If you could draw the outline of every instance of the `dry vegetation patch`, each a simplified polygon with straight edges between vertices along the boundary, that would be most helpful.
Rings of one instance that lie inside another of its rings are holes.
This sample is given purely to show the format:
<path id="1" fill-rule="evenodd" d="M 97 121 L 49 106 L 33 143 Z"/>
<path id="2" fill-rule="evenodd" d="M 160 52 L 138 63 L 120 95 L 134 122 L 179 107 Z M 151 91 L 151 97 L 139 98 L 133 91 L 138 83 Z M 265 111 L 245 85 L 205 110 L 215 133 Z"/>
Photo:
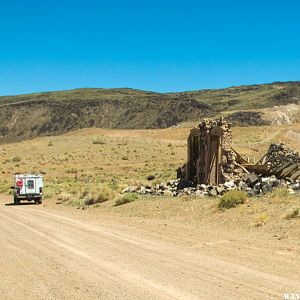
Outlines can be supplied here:
<path id="1" fill-rule="evenodd" d="M 247 228 L 251 230 L 264 230 L 282 236 L 293 231 L 295 236 L 300 236 L 299 211 L 300 204 L 298 196 L 292 196 L 284 189 L 277 190 L 264 197 L 250 199 L 243 205 L 237 204 L 246 202 L 243 195 L 228 195 L 228 202 L 232 208 L 222 211 L 218 209 L 220 198 L 202 198 L 190 196 L 185 196 L 176 198 L 149 196 L 136 199 L 126 199 L 134 196 L 121 196 L 121 192 L 126 186 L 153 185 L 176 177 L 176 169 L 186 161 L 186 139 L 190 131 L 186 128 L 174 128 L 158 130 L 120 130 L 84 129 L 61 136 L 41 138 L 14 144 L 0 145 L 0 193 L 9 193 L 13 172 L 45 172 L 45 186 L 44 190 L 45 204 L 52 202 L 77 207 L 96 208 L 99 213 L 113 213 L 140 218 L 149 218 L 168 219 L 199 224 L 203 223 L 220 228 Z M 245 128 L 233 128 L 234 140 L 234 148 L 251 159 L 258 159 L 266 150 L 271 142 L 282 141 L 295 150 L 300 149 L 300 140 L 291 139 L 291 134 L 286 134 L 288 130 L 300 134 L 300 125 L 276 127 L 269 126 Z M 150 181 L 146 178 L 150 175 L 155 178 Z M 126 202 L 131 204 L 114 206 L 118 203 L 125 204 Z"/>
<path id="2" fill-rule="evenodd" d="M 226 209 L 233 208 L 241 204 L 243 204 L 245 203 L 247 199 L 247 195 L 245 192 L 237 190 L 229 190 L 228 192 L 224 193 L 223 197 L 219 199 L 218 208 L 222 210 L 222 209 Z"/>

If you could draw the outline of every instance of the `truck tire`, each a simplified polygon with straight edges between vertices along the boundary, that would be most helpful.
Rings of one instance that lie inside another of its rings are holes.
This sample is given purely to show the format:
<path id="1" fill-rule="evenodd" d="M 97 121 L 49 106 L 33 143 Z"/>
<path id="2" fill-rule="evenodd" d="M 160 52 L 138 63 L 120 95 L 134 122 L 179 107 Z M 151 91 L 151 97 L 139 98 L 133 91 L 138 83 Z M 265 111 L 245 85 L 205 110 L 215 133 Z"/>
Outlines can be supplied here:
<path id="1" fill-rule="evenodd" d="M 42 204 L 42 199 L 37 199 L 36 201 L 35 199 L 35 204 Z"/>
<path id="2" fill-rule="evenodd" d="M 14 195 L 14 203 L 15 205 L 19 205 L 20 203 L 20 201 L 16 195 Z"/>

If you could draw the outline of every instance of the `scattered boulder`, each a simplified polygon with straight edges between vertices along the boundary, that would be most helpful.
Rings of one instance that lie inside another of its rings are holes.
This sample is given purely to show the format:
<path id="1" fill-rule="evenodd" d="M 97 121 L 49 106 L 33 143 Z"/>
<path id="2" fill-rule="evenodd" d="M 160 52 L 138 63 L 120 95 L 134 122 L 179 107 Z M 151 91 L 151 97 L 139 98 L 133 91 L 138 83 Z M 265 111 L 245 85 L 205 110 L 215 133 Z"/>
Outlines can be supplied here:
<path id="1" fill-rule="evenodd" d="M 272 192 L 275 188 L 282 187 L 287 188 L 290 194 L 295 194 L 296 192 L 300 192 L 300 180 L 296 180 L 294 181 L 289 178 L 279 179 L 274 175 L 270 176 L 264 176 L 251 173 L 245 174 L 244 172 L 243 176 L 230 177 L 225 183 L 216 186 L 203 184 L 195 184 L 192 182 L 181 179 L 173 180 L 154 185 L 136 186 L 129 186 L 122 191 L 122 193 L 135 193 L 143 195 L 157 195 L 155 196 L 167 195 L 175 197 L 183 195 L 194 195 L 200 197 L 208 196 L 215 197 L 222 197 L 227 191 L 234 190 L 245 192 L 250 197 L 255 197 Z M 294 153 L 286 149 L 282 144 L 278 145 L 274 144 L 270 149 L 274 149 L 269 153 L 276 153 L 277 157 L 280 157 L 279 152 L 292 159 L 297 159 L 297 153 Z M 152 175 L 147 176 L 148 180 L 154 179 Z"/>
<path id="2" fill-rule="evenodd" d="M 200 197 L 204 197 L 205 196 L 204 192 L 200 190 L 196 190 L 195 195 Z"/>
<path id="3" fill-rule="evenodd" d="M 248 187 L 249 186 L 245 183 L 247 182 L 241 181 L 240 181 L 238 185 L 238 189 L 242 191 L 247 191 Z"/>
<path id="4" fill-rule="evenodd" d="M 263 184 L 262 188 L 262 192 L 265 193 L 267 193 L 272 192 L 273 188 L 271 184 L 267 183 L 268 184 Z"/>
<path id="5" fill-rule="evenodd" d="M 225 191 L 225 189 L 223 185 L 220 185 L 216 187 L 216 190 L 219 195 L 222 195 Z"/>
<path id="6" fill-rule="evenodd" d="M 264 194 L 272 192 L 276 187 L 285 187 L 289 189 L 290 195 L 300 191 L 300 182 L 294 182 L 290 180 L 278 179 L 274 176 L 266 177 L 260 177 L 254 174 L 249 174 L 244 180 L 240 180 L 235 182 L 231 180 L 217 186 L 207 185 L 203 184 L 193 185 L 189 182 L 185 184 L 179 180 L 174 180 L 166 182 L 163 182 L 154 186 L 147 185 L 145 186 L 130 186 L 124 189 L 121 193 L 137 193 L 143 195 L 154 195 L 158 196 L 163 195 L 169 195 L 175 197 L 182 195 L 193 195 L 201 197 L 207 196 L 216 197 L 222 196 L 225 193 L 230 190 L 237 190 L 246 192 L 249 197 L 260 196 Z"/>
<path id="7" fill-rule="evenodd" d="M 229 189 L 233 189 L 237 187 L 236 186 L 234 182 L 232 181 L 228 181 L 224 183 L 224 187 L 229 190 Z"/>
<path id="8" fill-rule="evenodd" d="M 212 188 L 211 190 L 210 188 L 208 195 L 211 196 L 215 197 L 219 194 L 218 193 L 216 189 L 217 188 Z"/>
<path id="9" fill-rule="evenodd" d="M 299 153 L 292 150 L 288 148 L 285 144 L 282 143 L 278 144 L 275 143 L 271 144 L 266 155 L 265 159 L 267 163 L 274 167 L 275 166 L 282 165 L 289 162 L 298 163 L 300 163 L 300 160 Z"/>
<path id="10" fill-rule="evenodd" d="M 249 173 L 251 174 L 247 174 L 244 180 L 247 185 L 251 187 L 254 187 L 260 180 L 260 178 L 254 173 Z"/>
<path id="11" fill-rule="evenodd" d="M 147 180 L 151 181 L 155 179 L 155 176 L 153 175 L 148 175 L 147 178 Z"/>

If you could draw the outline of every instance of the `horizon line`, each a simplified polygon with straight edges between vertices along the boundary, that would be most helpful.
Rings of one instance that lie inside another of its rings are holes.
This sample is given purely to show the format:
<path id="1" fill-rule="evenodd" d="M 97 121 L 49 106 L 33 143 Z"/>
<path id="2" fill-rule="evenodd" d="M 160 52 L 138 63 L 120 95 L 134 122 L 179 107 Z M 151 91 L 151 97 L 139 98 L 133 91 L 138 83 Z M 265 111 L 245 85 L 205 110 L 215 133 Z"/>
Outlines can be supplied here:
<path id="1" fill-rule="evenodd" d="M 262 83 L 242 84 L 216 88 L 203 88 L 190 90 L 180 91 L 175 91 L 161 92 L 149 90 L 135 88 L 129 87 L 111 87 L 113 88 L 105 87 L 78 87 L 67 89 L 55 90 L 57 89 L 42 91 L 32 92 L 26 93 L 12 94 L 0 95 L 0 98 L 5 97 L 12 97 L 26 95 L 33 95 L 50 93 L 61 92 L 65 92 L 79 90 L 90 90 L 94 89 L 103 90 L 131 90 L 161 94 L 187 93 L 192 92 L 202 91 L 217 90 L 228 89 L 238 87 L 248 86 L 267 85 L 277 84 L 288 83 L 300 83 L 300 80 L 288 80 L 286 81 L 277 81 Z"/>

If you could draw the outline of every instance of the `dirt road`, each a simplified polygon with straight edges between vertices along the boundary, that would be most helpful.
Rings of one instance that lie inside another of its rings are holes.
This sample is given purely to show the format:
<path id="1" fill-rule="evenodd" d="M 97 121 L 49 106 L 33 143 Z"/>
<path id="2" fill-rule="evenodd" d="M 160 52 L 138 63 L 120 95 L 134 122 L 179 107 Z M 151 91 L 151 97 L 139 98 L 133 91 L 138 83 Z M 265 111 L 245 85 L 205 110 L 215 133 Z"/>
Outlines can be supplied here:
<path id="1" fill-rule="evenodd" d="M 236 240 L 214 240 L 213 233 L 194 234 L 192 243 L 183 243 L 181 239 L 185 234 L 184 229 L 155 232 L 152 228 L 145 226 L 141 229 L 132 226 L 105 220 L 88 220 L 75 215 L 42 206 L 30 205 L 13 206 L 5 205 L 2 200 L 0 207 L 0 268 L 1 272 L 0 299 L 283 299 L 283 293 L 300 292 L 300 269 L 298 252 L 274 251 L 265 244 L 258 245 L 254 242 L 244 240 L 242 244 Z"/>

